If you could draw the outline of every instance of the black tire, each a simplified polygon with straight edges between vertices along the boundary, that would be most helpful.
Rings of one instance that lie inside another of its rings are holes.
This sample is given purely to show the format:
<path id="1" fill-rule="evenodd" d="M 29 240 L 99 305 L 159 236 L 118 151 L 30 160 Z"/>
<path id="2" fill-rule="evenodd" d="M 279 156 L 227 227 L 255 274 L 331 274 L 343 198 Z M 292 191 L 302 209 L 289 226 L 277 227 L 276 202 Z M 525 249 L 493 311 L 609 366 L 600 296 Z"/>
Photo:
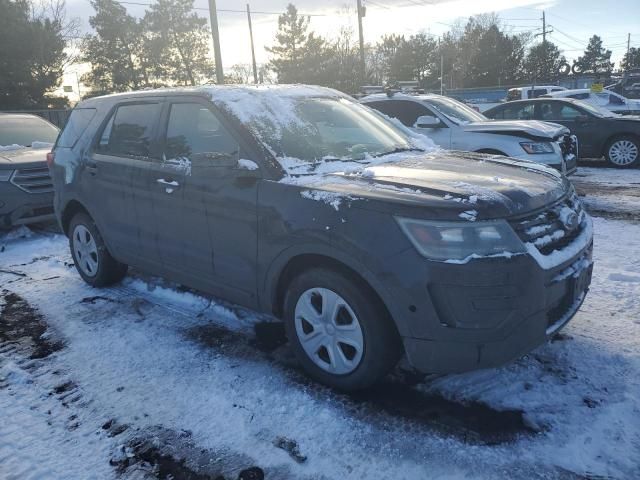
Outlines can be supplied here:
<path id="1" fill-rule="evenodd" d="M 286 292 L 284 302 L 284 317 L 287 336 L 294 352 L 301 365 L 311 378 L 330 387 L 344 391 L 353 391 L 365 389 L 372 386 L 384 377 L 397 363 L 402 353 L 402 344 L 392 320 L 374 291 L 353 275 L 326 268 L 313 268 L 300 274 L 292 280 Z M 363 346 L 361 357 L 357 367 L 349 373 L 341 375 L 328 372 L 316 364 L 304 350 L 296 329 L 295 317 L 296 305 L 304 293 L 317 288 L 326 289 L 336 293 L 345 300 L 349 308 L 354 312 L 362 332 Z"/>
<path id="2" fill-rule="evenodd" d="M 621 135 L 623 136 L 618 136 L 608 141 L 605 148 L 605 157 L 611 165 L 617 168 L 632 168 L 637 167 L 640 163 L 640 139 L 637 137 L 629 135 Z M 622 163 L 616 160 L 615 154 L 612 149 L 621 144 L 632 146 L 631 148 L 635 147 L 635 159 L 631 159 L 628 163 Z"/>
<path id="3" fill-rule="evenodd" d="M 108 286 L 121 281 L 126 275 L 128 266 L 119 262 L 113 258 L 109 252 L 95 223 L 87 213 L 81 212 L 75 214 L 70 223 L 68 233 L 70 249 L 77 271 L 86 283 L 97 288 Z M 95 243 L 97 253 L 92 257 L 95 261 L 98 267 L 91 273 L 86 273 L 80 265 L 81 260 L 78 256 L 74 247 L 77 237 L 74 240 L 74 233 L 78 233 L 77 227 L 84 227 L 92 237 Z"/>

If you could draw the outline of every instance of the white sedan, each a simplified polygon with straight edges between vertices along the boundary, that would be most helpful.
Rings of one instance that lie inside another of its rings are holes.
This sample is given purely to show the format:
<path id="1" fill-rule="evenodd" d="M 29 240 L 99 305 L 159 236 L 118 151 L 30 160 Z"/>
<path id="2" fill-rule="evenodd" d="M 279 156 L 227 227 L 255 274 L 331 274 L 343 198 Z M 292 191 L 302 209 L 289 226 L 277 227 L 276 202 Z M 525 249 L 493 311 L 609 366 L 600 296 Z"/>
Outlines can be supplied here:
<path id="1" fill-rule="evenodd" d="M 577 169 L 577 140 L 571 135 L 568 128 L 558 124 L 531 120 L 519 121 L 493 121 L 457 100 L 434 94 L 413 95 L 401 93 L 393 94 L 375 94 L 364 97 L 360 101 L 391 118 L 395 118 L 413 131 L 427 136 L 442 148 L 508 156 L 514 158 L 532 161 L 550 166 L 568 175 L 572 174 Z"/>
<path id="2" fill-rule="evenodd" d="M 548 98 L 571 98 L 583 101 L 621 115 L 640 115 L 640 100 L 628 99 L 614 92 L 604 90 L 601 92 L 593 92 L 589 89 L 575 89 L 548 93 L 542 97 Z"/>

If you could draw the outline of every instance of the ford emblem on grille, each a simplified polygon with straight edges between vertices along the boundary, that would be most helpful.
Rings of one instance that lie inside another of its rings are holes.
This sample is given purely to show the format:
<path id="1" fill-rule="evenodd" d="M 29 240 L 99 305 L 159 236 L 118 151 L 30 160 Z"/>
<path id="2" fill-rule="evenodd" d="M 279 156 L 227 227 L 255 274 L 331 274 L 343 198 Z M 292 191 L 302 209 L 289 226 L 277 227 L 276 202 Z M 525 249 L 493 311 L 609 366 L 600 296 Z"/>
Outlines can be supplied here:
<path id="1" fill-rule="evenodd" d="M 573 231 L 578 227 L 579 223 L 579 219 L 578 215 L 574 212 L 569 213 L 571 214 L 566 215 L 563 219 L 563 223 L 565 227 L 569 232 Z"/>

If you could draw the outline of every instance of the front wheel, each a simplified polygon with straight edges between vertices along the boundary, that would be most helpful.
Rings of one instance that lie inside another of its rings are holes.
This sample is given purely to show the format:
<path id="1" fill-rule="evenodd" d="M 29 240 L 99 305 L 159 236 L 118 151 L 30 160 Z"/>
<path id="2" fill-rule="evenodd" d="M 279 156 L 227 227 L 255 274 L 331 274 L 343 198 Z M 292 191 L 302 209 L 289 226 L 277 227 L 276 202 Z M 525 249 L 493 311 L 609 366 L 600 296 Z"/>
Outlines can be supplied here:
<path id="1" fill-rule="evenodd" d="M 292 281 L 286 294 L 284 308 L 287 336 L 299 361 L 307 373 L 314 379 L 331 387 L 347 391 L 353 391 L 369 387 L 378 381 L 396 365 L 401 353 L 401 343 L 392 321 L 385 308 L 372 290 L 364 286 L 353 276 L 329 269 L 317 268 L 302 273 Z"/>
<path id="2" fill-rule="evenodd" d="M 82 212 L 77 214 L 72 218 L 69 228 L 69 238 L 70 248 L 74 261 L 77 270 L 85 282 L 94 287 L 104 287 L 118 282 L 123 279 L 127 271 L 127 266 L 115 260 L 110 254 L 93 220 L 88 214 Z"/>
<path id="3" fill-rule="evenodd" d="M 620 168 L 628 168 L 638 165 L 640 158 L 640 143 L 637 138 L 630 136 L 622 136 L 614 139 L 608 143 L 605 153 L 606 159 L 614 166 Z"/>

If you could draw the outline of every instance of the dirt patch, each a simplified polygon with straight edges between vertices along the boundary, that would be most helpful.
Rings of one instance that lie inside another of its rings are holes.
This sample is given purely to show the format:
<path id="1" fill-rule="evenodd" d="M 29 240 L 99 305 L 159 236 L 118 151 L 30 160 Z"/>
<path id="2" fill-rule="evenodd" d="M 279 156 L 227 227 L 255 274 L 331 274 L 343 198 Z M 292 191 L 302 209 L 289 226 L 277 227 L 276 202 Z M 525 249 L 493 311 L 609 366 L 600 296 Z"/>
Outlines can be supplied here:
<path id="1" fill-rule="evenodd" d="M 31 348 L 30 359 L 37 359 L 44 358 L 55 352 L 61 350 L 64 346 L 62 342 L 52 340 L 43 336 L 47 331 L 47 326 L 42 315 L 23 298 L 17 294 L 4 289 L 0 293 L 0 343 L 11 342 L 19 343 Z"/>
<path id="2" fill-rule="evenodd" d="M 275 323 L 257 324 L 254 337 L 216 325 L 211 324 L 190 329 L 186 334 L 189 338 L 226 355 L 272 362 L 274 366 L 283 370 L 294 383 L 304 385 L 310 392 L 325 397 L 333 397 L 352 415 L 368 420 L 378 417 L 382 422 L 387 415 L 409 423 L 452 435 L 466 442 L 487 445 L 499 444 L 512 441 L 520 436 L 538 432 L 524 421 L 524 412 L 517 410 L 496 410 L 482 403 L 462 403 L 449 400 L 435 394 L 426 394 L 414 387 L 425 377 L 420 375 L 395 374 L 392 379 L 370 390 L 347 395 L 339 394 L 311 381 L 294 361 L 288 348 L 281 348 L 286 340 L 281 324 Z M 281 441 L 278 446 L 292 454 L 293 446 Z"/>
<path id="3" fill-rule="evenodd" d="M 191 440 L 191 432 L 187 431 L 176 432 L 160 427 L 155 427 L 139 434 L 122 446 L 110 462 L 120 475 L 134 470 L 137 472 L 142 471 L 159 479 L 202 480 L 264 480 L 266 471 L 255 465 L 251 459 L 245 456 L 226 452 L 215 452 L 200 448 Z M 278 478 L 290 478 L 284 470 L 275 471 L 271 473 L 279 473 Z M 115 425 L 116 421 L 110 421 Z"/>
<path id="4" fill-rule="evenodd" d="M 306 462 L 307 457 L 301 453 L 298 445 L 296 441 L 285 437 L 278 437 L 273 443 L 275 447 L 279 448 L 287 452 L 292 459 L 298 463 L 302 464 Z"/>
<path id="5" fill-rule="evenodd" d="M 497 410 L 478 402 L 455 402 L 436 394 L 427 394 L 405 384 L 386 382 L 369 390 L 348 395 L 354 402 L 364 404 L 367 410 L 372 409 L 383 411 L 393 416 L 405 418 L 417 423 L 430 426 L 440 431 L 460 437 L 466 442 L 493 445 L 512 441 L 523 435 L 538 433 L 538 431 L 527 424 L 524 419 L 524 412 L 520 410 Z"/>

